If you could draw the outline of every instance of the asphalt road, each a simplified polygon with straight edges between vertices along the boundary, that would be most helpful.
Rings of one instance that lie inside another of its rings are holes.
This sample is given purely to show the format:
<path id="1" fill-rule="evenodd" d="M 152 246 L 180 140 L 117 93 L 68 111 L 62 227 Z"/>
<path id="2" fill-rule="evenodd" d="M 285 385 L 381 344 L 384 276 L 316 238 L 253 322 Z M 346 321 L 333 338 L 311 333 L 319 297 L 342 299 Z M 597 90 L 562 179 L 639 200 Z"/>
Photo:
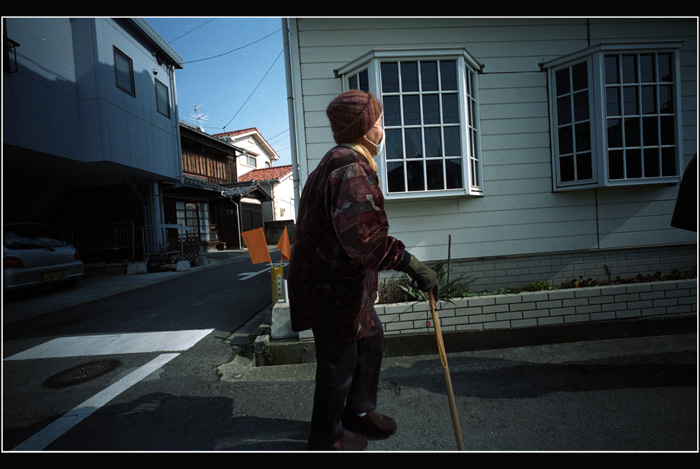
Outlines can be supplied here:
<path id="1" fill-rule="evenodd" d="M 305 451 L 312 405 L 315 364 L 253 367 L 247 357 L 234 355 L 226 337 L 244 321 L 229 313 L 244 301 L 228 301 L 229 307 L 220 307 L 203 299 L 223 294 L 212 277 L 221 277 L 214 267 L 201 280 L 196 272 L 59 310 L 53 314 L 36 312 L 10 322 L 3 338 L 4 358 L 56 338 L 79 338 L 92 334 L 212 330 L 190 346 L 170 355 L 158 350 L 107 356 L 120 359 L 120 366 L 100 377 L 61 389 L 46 389 L 42 384 L 50 375 L 92 357 L 36 359 L 3 362 L 3 451 L 9 451 L 67 415 L 69 410 L 93 399 L 164 355 L 168 360 L 122 392 L 109 399 L 74 426 L 49 442 L 41 451 L 103 451 L 290 452 Z M 448 354 L 448 366 L 455 397 L 459 427 L 467 452 L 698 452 L 697 334 L 690 333 L 509 348 Z M 436 355 L 385 358 L 381 378 L 378 410 L 396 418 L 399 430 L 387 440 L 370 440 L 367 452 L 455 452 L 457 447 L 440 361 Z M 175 292 L 196 291 L 203 293 L 187 307 Z M 249 287 L 236 292 L 243 298 L 251 292 Z"/>

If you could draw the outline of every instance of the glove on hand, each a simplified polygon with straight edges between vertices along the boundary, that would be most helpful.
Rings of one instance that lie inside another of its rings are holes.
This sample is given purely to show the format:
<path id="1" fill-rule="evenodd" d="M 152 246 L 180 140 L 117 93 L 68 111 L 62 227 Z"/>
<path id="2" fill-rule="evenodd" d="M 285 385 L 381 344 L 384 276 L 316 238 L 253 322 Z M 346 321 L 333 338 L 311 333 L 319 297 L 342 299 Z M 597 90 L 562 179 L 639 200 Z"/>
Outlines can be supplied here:
<path id="1" fill-rule="evenodd" d="M 409 275 L 413 281 L 413 286 L 416 287 L 422 291 L 427 292 L 433 290 L 437 285 L 437 274 L 430 268 L 425 265 L 416 258 L 412 256 L 408 266 L 403 270 Z"/>

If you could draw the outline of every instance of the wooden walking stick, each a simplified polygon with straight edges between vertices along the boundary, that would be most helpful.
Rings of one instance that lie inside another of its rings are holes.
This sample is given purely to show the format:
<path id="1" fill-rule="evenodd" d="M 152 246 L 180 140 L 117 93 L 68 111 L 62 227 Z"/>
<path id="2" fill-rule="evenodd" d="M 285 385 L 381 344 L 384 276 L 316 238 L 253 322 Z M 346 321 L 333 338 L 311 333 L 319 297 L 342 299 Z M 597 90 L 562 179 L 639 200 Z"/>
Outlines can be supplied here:
<path id="1" fill-rule="evenodd" d="M 428 296 L 434 325 L 436 333 L 439 352 L 448 398 L 453 425 L 457 445 L 459 452 L 464 450 L 461 430 L 450 376 L 442 334 L 438 315 L 435 304 L 436 302 L 434 291 L 430 291 Z"/>

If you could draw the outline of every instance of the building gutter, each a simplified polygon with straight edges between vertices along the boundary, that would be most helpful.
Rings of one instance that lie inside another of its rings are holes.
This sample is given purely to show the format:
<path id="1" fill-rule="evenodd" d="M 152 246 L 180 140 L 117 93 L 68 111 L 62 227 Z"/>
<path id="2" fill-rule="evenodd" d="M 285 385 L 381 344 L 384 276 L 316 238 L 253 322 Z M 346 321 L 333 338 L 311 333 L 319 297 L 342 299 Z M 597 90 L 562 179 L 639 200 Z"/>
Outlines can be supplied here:
<path id="1" fill-rule="evenodd" d="M 291 52 L 289 38 L 288 18 L 282 18 L 283 39 L 287 93 L 290 134 L 290 142 L 292 166 L 294 195 L 295 200 L 294 205 L 299 208 L 300 200 L 300 196 L 297 145 L 294 106 L 294 101 L 292 81 L 291 60 Z M 295 207 L 294 216 L 296 220 L 298 210 Z"/>

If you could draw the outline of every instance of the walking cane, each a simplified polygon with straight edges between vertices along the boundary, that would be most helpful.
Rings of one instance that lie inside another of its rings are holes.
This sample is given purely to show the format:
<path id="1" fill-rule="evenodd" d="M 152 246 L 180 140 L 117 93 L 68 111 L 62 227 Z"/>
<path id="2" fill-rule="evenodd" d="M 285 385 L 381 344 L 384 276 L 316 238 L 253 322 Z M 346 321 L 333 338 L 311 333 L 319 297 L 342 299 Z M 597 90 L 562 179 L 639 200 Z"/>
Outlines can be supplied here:
<path id="1" fill-rule="evenodd" d="M 447 391 L 449 404 L 457 446 L 459 451 L 464 451 L 462 437 L 452 385 L 441 331 L 439 319 L 435 304 L 436 302 L 434 291 L 429 291 L 429 301 L 434 325 L 436 333 L 439 352 L 443 373 L 443 375 Z"/>

